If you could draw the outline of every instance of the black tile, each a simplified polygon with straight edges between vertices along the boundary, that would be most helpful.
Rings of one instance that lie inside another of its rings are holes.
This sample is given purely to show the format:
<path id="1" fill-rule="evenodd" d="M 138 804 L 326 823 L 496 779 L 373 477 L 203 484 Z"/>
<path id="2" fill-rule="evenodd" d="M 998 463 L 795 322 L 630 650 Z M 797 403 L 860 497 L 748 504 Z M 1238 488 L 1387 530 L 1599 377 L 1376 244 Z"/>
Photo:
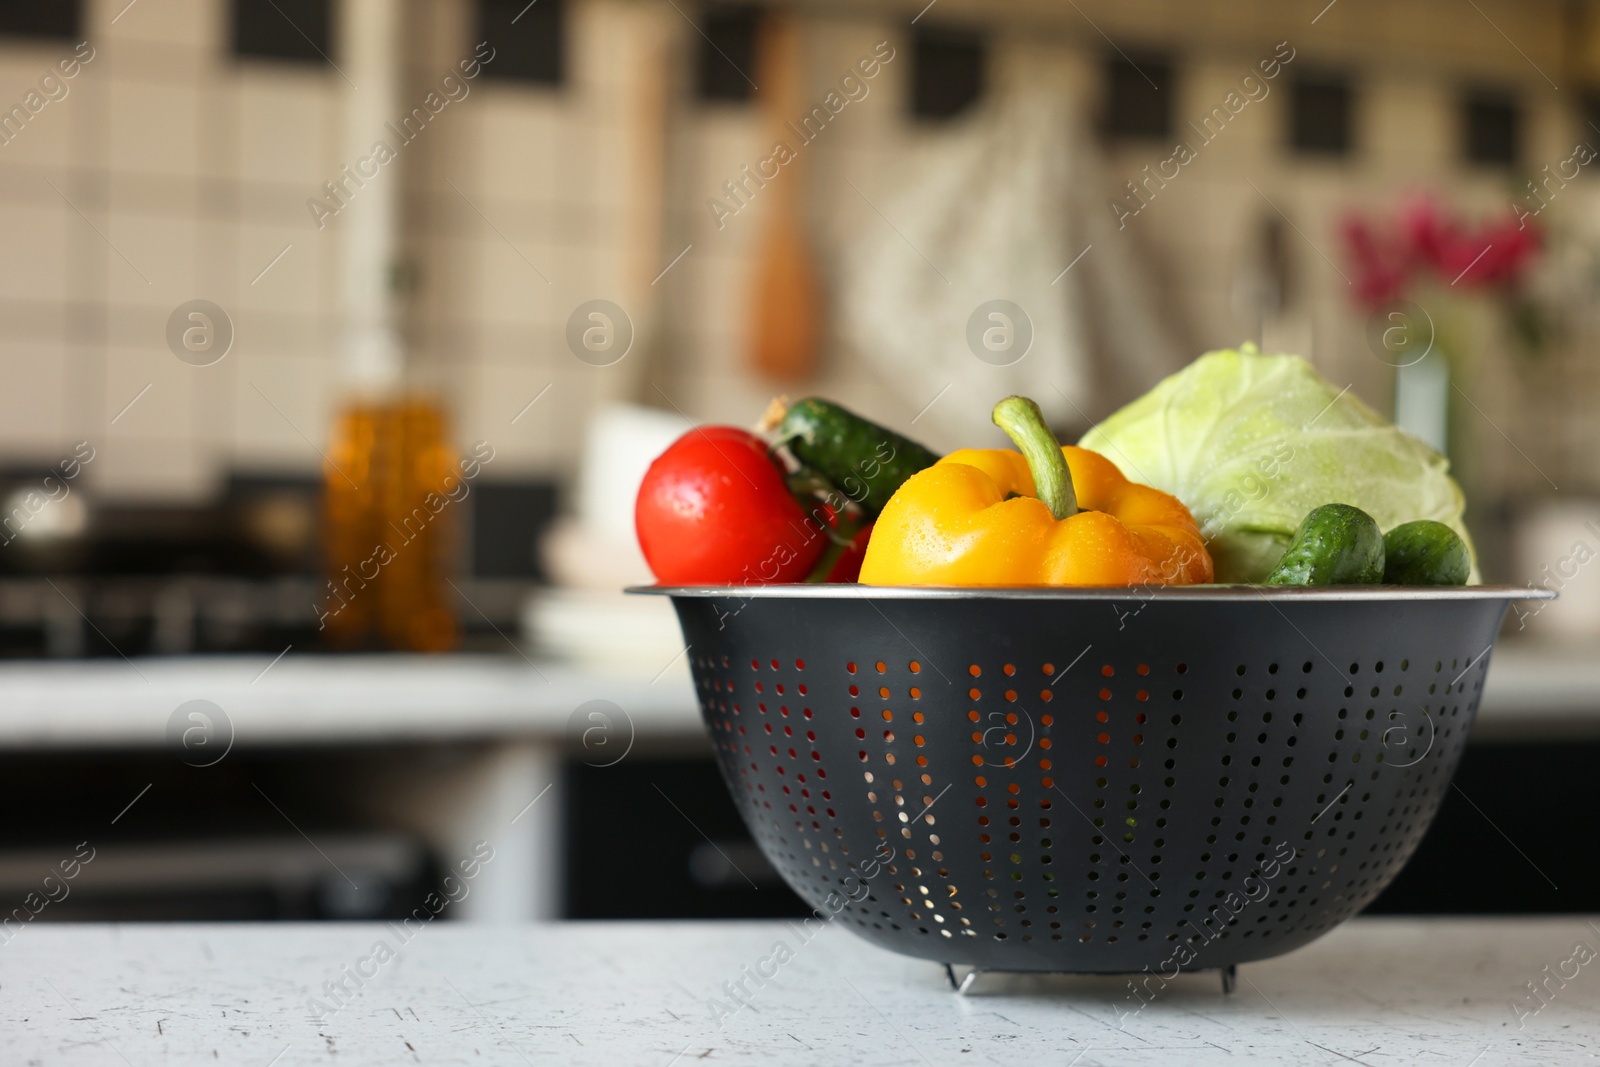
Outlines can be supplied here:
<path id="1" fill-rule="evenodd" d="M 920 26 L 913 31 L 910 106 L 913 115 L 920 118 L 946 119 L 963 111 L 981 96 L 984 88 L 986 51 L 983 36 L 975 32 L 952 27 Z"/>
<path id="2" fill-rule="evenodd" d="M 479 482 L 471 488 L 472 512 L 472 556 L 471 573 L 478 578 L 512 578 L 542 580 L 544 576 L 537 549 L 539 538 L 555 514 L 557 501 L 556 487 L 551 482 Z"/>
<path id="3" fill-rule="evenodd" d="M 81 40 L 81 3 L 77 0 L 0 0 L 0 37 L 15 37 L 55 38 Z"/>
<path id="4" fill-rule="evenodd" d="M 1580 133 L 1580 143 L 1590 146 L 1591 150 L 1600 145 L 1600 89 L 1590 89 L 1580 94 L 1579 115 L 1583 123 Z"/>
<path id="5" fill-rule="evenodd" d="M 331 0 L 233 0 L 233 52 L 237 56 L 319 64 L 329 63 L 331 55 Z"/>
<path id="6" fill-rule="evenodd" d="M 760 6 L 746 4 L 718 4 L 706 8 L 699 20 L 700 35 L 696 35 L 695 93 L 700 100 L 741 103 L 752 98 L 754 88 L 749 78 L 756 65 L 756 48 L 761 12 Z"/>
<path id="7" fill-rule="evenodd" d="M 1349 80 L 1339 75 L 1311 75 L 1293 78 L 1290 82 L 1290 145 L 1298 153 L 1311 155 L 1344 156 L 1351 153 L 1353 144 L 1353 93 Z"/>
<path id="8" fill-rule="evenodd" d="M 1103 118 L 1103 132 L 1111 139 L 1165 139 L 1171 135 L 1173 126 L 1172 87 L 1172 63 L 1169 57 L 1157 54 L 1125 55 L 1119 54 L 1108 57 L 1105 70 L 1105 110 Z"/>
<path id="9" fill-rule="evenodd" d="M 493 59 L 482 67 L 484 77 L 495 80 L 547 86 L 561 86 L 565 78 L 565 6 L 562 0 L 477 0 L 477 28 L 474 42 L 487 42 L 494 50 Z"/>
<path id="10" fill-rule="evenodd" d="M 1461 148 L 1466 162 L 1495 166 L 1514 166 L 1518 161 L 1520 150 L 1520 110 L 1513 93 L 1492 89 L 1468 89 L 1462 100 L 1463 143 Z"/>

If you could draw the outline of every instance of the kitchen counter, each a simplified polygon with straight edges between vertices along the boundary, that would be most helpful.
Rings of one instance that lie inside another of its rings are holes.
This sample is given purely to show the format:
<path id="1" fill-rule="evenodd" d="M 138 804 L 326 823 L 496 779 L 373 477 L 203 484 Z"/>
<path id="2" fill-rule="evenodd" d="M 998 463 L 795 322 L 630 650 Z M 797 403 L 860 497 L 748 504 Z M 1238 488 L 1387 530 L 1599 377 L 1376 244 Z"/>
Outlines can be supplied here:
<path id="1" fill-rule="evenodd" d="M 492 655 L 309 655 L 289 653 L 277 660 L 270 656 L 161 657 L 0 663 L 0 748 L 156 747 L 167 743 L 168 718 L 181 703 L 196 699 L 211 701 L 227 714 L 236 746 L 249 747 L 309 744 L 429 742 L 504 737 L 532 737 L 577 742 L 581 731 L 568 729 L 572 712 L 587 700 L 609 700 L 641 731 L 656 736 L 702 735 L 685 657 L 631 671 L 601 671 Z"/>
<path id="2" fill-rule="evenodd" d="M 1591 645 L 1507 639 L 1498 644 L 1492 656 L 1473 738 L 1480 740 L 1507 741 L 1592 740 L 1600 736 L 1600 664 Z"/>
<path id="3" fill-rule="evenodd" d="M 236 753 L 381 746 L 391 751 L 406 746 L 423 757 L 444 743 L 458 756 L 450 764 L 420 767 L 413 761 L 387 757 L 369 776 L 347 784 L 381 812 L 386 827 L 418 835 L 448 862 L 470 854 L 476 840 L 491 835 L 501 856 L 458 910 L 468 918 L 491 921 L 556 918 L 564 879 L 562 765 L 571 757 L 604 766 L 638 749 L 708 749 L 684 657 L 606 672 L 494 655 L 290 655 L 158 658 L 0 663 L 0 749 L 16 752 L 83 750 L 185 761 L 202 773 Z M 298 820 L 284 811 L 284 831 L 298 833 Z"/>
<path id="4" fill-rule="evenodd" d="M 938 965 L 894 956 L 826 925 L 806 941 L 791 923 L 573 924 L 496 927 L 436 922 L 404 935 L 385 925 L 33 925 L 0 948 L 5 1023 L 0 1028 L 0 1062 L 38 1065 L 235 1063 L 292 1067 L 303 1064 L 680 1064 L 1064 1064 L 1441 1064 L 1455 1067 L 1592 1062 L 1600 1051 L 1600 963 L 1571 963 L 1576 944 L 1600 948 L 1600 926 L 1583 917 L 1490 921 L 1356 919 L 1298 953 L 1240 968 L 1237 992 L 1224 996 L 1214 971 L 1181 975 L 1139 1011 L 1124 978 L 981 975 L 967 995 L 952 994 Z M 779 940 L 794 950 L 740 1011 L 724 986 L 772 956 Z M 1526 989 L 1548 967 L 1576 977 L 1550 978 L 1544 1004 Z M 322 988 L 344 975 L 349 993 L 337 999 Z M 380 964 L 373 946 L 381 940 L 399 951 Z"/>
<path id="5" fill-rule="evenodd" d="M 507 655 L 288 655 L 276 660 L 269 656 L 184 657 L 0 663 L 0 749 L 154 747 L 165 744 L 169 716 L 183 702 L 203 698 L 225 710 L 238 747 L 416 742 L 531 737 L 575 746 L 583 733 L 571 723 L 572 713 L 587 700 L 608 700 L 626 715 L 623 725 L 649 741 L 697 740 L 704 736 L 685 657 L 615 671 L 530 661 Z M 1585 649 L 1510 642 L 1495 651 L 1474 732 L 1497 740 L 1600 736 L 1600 661 Z"/>

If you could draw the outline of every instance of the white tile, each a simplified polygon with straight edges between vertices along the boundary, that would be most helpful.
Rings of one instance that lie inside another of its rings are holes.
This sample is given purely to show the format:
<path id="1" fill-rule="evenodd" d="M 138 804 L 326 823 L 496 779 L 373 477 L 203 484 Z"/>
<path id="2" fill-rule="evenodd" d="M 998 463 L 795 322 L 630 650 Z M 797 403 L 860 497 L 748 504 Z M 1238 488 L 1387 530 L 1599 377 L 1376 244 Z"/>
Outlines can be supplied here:
<path id="1" fill-rule="evenodd" d="M 512 245 L 492 234 L 474 242 L 472 275 L 477 279 L 469 298 L 468 313 L 482 322 L 506 325 L 556 320 L 564 322 L 571 308 L 586 298 L 607 297 L 614 299 L 615 286 L 606 286 L 602 273 L 594 266 L 598 254 L 589 250 L 564 248 L 524 241 Z"/>
<path id="2" fill-rule="evenodd" d="M 452 321 L 469 322 L 471 314 L 468 309 L 473 294 L 480 282 L 477 272 L 482 264 L 476 254 L 482 238 L 465 236 L 452 226 L 440 226 L 417 243 L 421 287 L 429 306 L 430 314 Z"/>
<path id="3" fill-rule="evenodd" d="M 241 352 L 237 346 L 216 365 L 198 369 L 190 376 L 192 405 L 194 414 L 193 435 L 197 447 L 208 455 L 219 456 L 218 462 L 227 462 L 233 451 L 237 418 L 237 392 Z"/>
<path id="4" fill-rule="evenodd" d="M 339 401 L 330 361 L 291 355 L 264 355 L 241 352 L 235 371 L 233 458 L 240 463 L 262 465 L 278 464 L 311 471 L 321 469 L 319 450 L 325 453 Z"/>
<path id="5" fill-rule="evenodd" d="M 71 164 L 77 168 L 92 168 L 103 170 L 109 166 L 110 142 L 108 127 L 112 106 L 113 84 L 113 65 L 106 49 L 91 44 L 93 52 L 85 52 L 87 59 L 81 62 L 65 112 L 71 123 Z"/>
<path id="6" fill-rule="evenodd" d="M 1185 141 L 1202 156 L 1223 157 L 1232 167 L 1258 159 L 1282 140 L 1284 122 L 1281 110 L 1284 94 L 1270 87 L 1265 99 L 1251 100 L 1241 86 L 1241 79 L 1251 70 L 1243 63 L 1198 63 L 1186 68 L 1180 81 L 1179 103 L 1174 116 L 1176 138 Z M 1152 145 L 1149 163 L 1171 154 L 1171 145 L 1160 152 Z"/>
<path id="7" fill-rule="evenodd" d="M 280 182 L 305 189 L 297 200 L 319 194 L 322 184 L 336 176 L 341 165 L 352 161 L 340 159 L 333 140 L 340 122 L 338 89 L 345 87 L 342 81 L 308 73 L 242 67 L 235 72 L 239 102 L 237 139 L 240 176 L 247 182 Z"/>
<path id="8" fill-rule="evenodd" d="M 318 237 L 325 243 L 337 242 L 337 218 L 325 218 L 323 228 L 318 228 L 317 217 L 307 205 L 309 200 L 323 196 L 320 184 L 316 186 L 306 183 L 252 181 L 248 175 L 244 175 L 236 189 L 239 204 L 238 217 L 258 224 L 291 227 L 305 234 Z"/>
<path id="9" fill-rule="evenodd" d="M 305 309 L 310 313 L 330 318 L 338 313 L 341 296 L 341 273 L 343 265 L 341 235 L 335 232 L 308 230 L 307 242 L 304 247 L 308 260 L 313 260 L 322 282 L 318 290 L 319 300 L 315 306 Z M 294 254 L 298 254 L 302 248 L 297 244 Z"/>
<path id="10" fill-rule="evenodd" d="M 0 232 L 6 235 L 0 245 L 0 290 L 10 299 L 24 298 L 59 301 L 67 295 L 67 251 L 71 226 L 84 224 L 60 198 L 46 188 L 45 192 L 56 202 L 38 204 L 0 203 Z"/>
<path id="11" fill-rule="evenodd" d="M 228 181 L 242 179 L 239 144 L 239 83 L 227 70 L 206 70 L 191 86 L 199 95 L 199 161 L 196 174 L 203 179 Z"/>
<path id="12" fill-rule="evenodd" d="M 591 98 L 614 92 L 623 80 L 618 64 L 634 58 L 629 46 L 634 35 L 631 31 L 637 16 L 628 10 L 632 6 L 609 0 L 593 0 L 587 3 L 572 5 L 567 8 L 568 37 L 567 46 L 569 92 Z"/>
<path id="13" fill-rule="evenodd" d="M 194 443 L 195 427 L 193 393 L 196 376 L 215 368 L 197 368 L 183 362 L 166 349 L 113 346 L 108 350 L 105 371 L 104 435 L 111 441 L 159 439 Z"/>
<path id="14" fill-rule="evenodd" d="M 104 305 L 102 309 L 106 341 L 110 346 L 137 349 L 152 349 L 164 347 L 166 323 L 177 303 L 170 307 L 153 303 L 121 303 Z"/>
<path id="15" fill-rule="evenodd" d="M 105 440 L 107 417 L 104 410 L 105 353 L 104 348 L 66 345 L 64 356 L 65 406 L 64 421 L 67 442 L 72 443 L 88 440 L 98 444 Z M 122 399 L 124 404 L 131 397 Z"/>
<path id="16" fill-rule="evenodd" d="M 620 125 L 616 112 L 587 106 L 567 115 L 556 125 L 557 167 L 552 192 L 559 200 L 611 209 L 618 201 L 631 178 L 625 169 L 637 161 L 625 151 L 622 138 L 636 136 L 635 130 Z"/>
<path id="17" fill-rule="evenodd" d="M 85 21 L 96 38 L 122 44 L 137 42 L 158 44 L 167 48 L 179 47 L 215 53 L 226 47 L 223 37 L 228 5 L 208 0 L 138 0 L 131 4 L 126 0 L 95 0 L 88 5 L 89 14 Z"/>
<path id="18" fill-rule="evenodd" d="M 78 91 L 81 78 L 64 79 L 55 65 L 60 57 L 54 51 L 30 49 L 21 53 L 0 55 L 0 119 L 5 119 L 4 134 L 0 139 L 0 166 L 23 164 L 58 166 L 67 162 L 71 145 L 72 112 L 95 106 L 88 95 Z M 71 55 L 68 48 L 62 55 Z"/>
<path id="19" fill-rule="evenodd" d="M 218 455 L 197 450 L 189 440 L 123 437 L 107 441 L 103 446 L 96 444 L 96 456 L 83 475 L 96 500 L 112 502 L 199 504 L 215 498 L 220 485 L 223 468 Z"/>
<path id="20" fill-rule="evenodd" d="M 647 284 L 669 263 L 676 252 L 670 249 L 658 251 L 643 249 L 637 250 L 598 242 L 588 247 L 565 245 L 552 247 L 546 261 L 551 265 L 546 269 L 553 282 L 554 309 L 563 323 L 573 307 L 587 300 L 597 298 L 609 299 L 622 303 L 656 294 Z M 673 274 L 694 261 L 695 250 L 691 250 L 673 270 Z M 637 309 L 629 308 L 631 314 L 639 313 Z"/>
<path id="21" fill-rule="evenodd" d="M 230 313 L 235 324 L 238 350 L 250 356 L 291 357 L 311 359 L 332 365 L 337 363 L 342 337 L 342 322 L 337 317 L 316 315 L 292 315 L 239 308 Z"/>
<path id="22" fill-rule="evenodd" d="M 0 299 L 0 321 L 5 323 L 5 341 L 60 345 L 67 335 L 69 307 L 59 296 L 43 299 L 13 298 Z"/>
<path id="23" fill-rule="evenodd" d="M 525 365 L 547 375 L 556 371 L 570 369 L 576 364 L 576 358 L 566 346 L 563 321 L 544 321 L 514 326 L 475 323 L 470 353 L 462 357 L 474 366 L 479 362 L 496 362 L 509 365 Z"/>
<path id="24" fill-rule="evenodd" d="M 676 377 L 671 384 L 663 386 L 675 405 L 695 423 L 715 422 L 739 426 L 747 425 L 760 415 L 775 391 L 769 384 L 761 382 L 751 375 L 734 375 L 695 372 Z"/>
<path id="25" fill-rule="evenodd" d="M 719 109 L 693 112 L 684 122 L 684 135 L 690 151 L 685 153 L 686 181 L 693 184 L 689 191 L 697 202 L 711 196 L 723 195 L 722 182 L 740 177 L 740 165 L 752 165 L 770 154 L 773 138 L 759 114 L 752 109 L 729 111 Z"/>
<path id="26" fill-rule="evenodd" d="M 456 395 L 455 439 L 461 443 L 485 439 L 496 447 L 496 474 L 503 474 L 513 469 L 546 469 L 554 462 L 556 433 L 563 409 L 569 409 L 580 400 L 572 384 L 546 367 L 535 366 L 530 360 L 508 362 L 495 360 L 478 362 L 467 377 L 467 386 Z"/>
<path id="27" fill-rule="evenodd" d="M 335 280 L 323 274 L 323 263 L 316 246 L 328 237 L 300 227 L 256 225 L 247 221 L 234 227 L 238 248 L 239 273 L 235 287 L 242 310 L 302 314 L 316 310 L 322 293 Z"/>
<path id="28" fill-rule="evenodd" d="M 1368 79 L 1363 90 L 1363 128 L 1357 135 L 1373 168 L 1390 173 L 1436 174 L 1452 164 L 1458 155 L 1459 114 L 1453 94 L 1433 80 L 1419 77 L 1390 77 L 1379 74 Z"/>
<path id="29" fill-rule="evenodd" d="M 110 150 L 110 163 L 113 170 L 127 170 L 186 177 L 198 172 L 200 159 L 200 97 L 193 84 L 163 84 L 115 78 L 112 82 L 111 107 L 107 128 Z"/>
<path id="30" fill-rule="evenodd" d="M 515 243 L 552 238 L 546 220 L 555 207 L 549 198 L 537 203 L 521 198 L 510 199 L 491 196 L 484 192 L 470 190 L 456 182 L 454 187 L 446 183 L 431 189 L 432 205 L 437 213 L 434 217 L 440 231 L 463 238 L 509 240 Z"/>
<path id="31" fill-rule="evenodd" d="M 128 212 L 167 216 L 197 216 L 201 211 L 200 186 L 191 174 L 160 174 L 119 166 L 105 176 L 106 208 L 112 212 Z"/>
<path id="32" fill-rule="evenodd" d="M 256 267 L 265 263 L 245 265 L 241 260 L 241 226 L 236 219 L 202 207 L 196 226 L 195 263 L 197 272 L 206 289 L 206 297 L 226 307 L 237 308 L 240 303 L 240 290 L 246 286 Z"/>
<path id="33" fill-rule="evenodd" d="M 677 317 L 680 325 L 692 332 L 696 342 L 685 347 L 679 356 L 684 365 L 698 371 L 737 375 L 748 365 L 745 357 L 752 335 L 753 297 L 755 274 L 753 259 L 742 256 L 709 257 L 693 265 L 696 273 L 682 291 L 684 295 L 683 314 Z"/>
<path id="34" fill-rule="evenodd" d="M 461 106 L 471 112 L 461 131 L 466 159 L 461 173 L 447 162 L 441 171 L 470 194 L 480 192 L 493 197 L 539 200 L 548 197 L 554 189 L 558 173 L 570 173 L 584 162 L 561 159 L 563 117 L 556 102 L 523 93 L 498 93 L 483 91 L 481 83 Z"/>
<path id="35" fill-rule="evenodd" d="M 104 223 L 96 222 L 104 232 L 114 252 L 108 274 L 111 301 L 116 304 L 160 305 L 170 309 L 187 300 L 208 296 L 209 279 L 202 276 L 197 263 L 199 224 L 194 216 L 113 212 Z"/>
<path id="36" fill-rule="evenodd" d="M 574 469 L 580 455 L 585 431 L 605 384 L 615 371 L 616 367 L 598 368 L 581 365 L 558 370 L 552 392 L 519 422 L 519 427 L 543 408 L 547 400 L 560 400 L 538 415 L 547 427 L 548 463 L 552 468 Z"/>
<path id="37" fill-rule="evenodd" d="M 0 392 L 0 446 L 12 453 L 29 454 L 59 450 L 70 434 L 67 403 L 70 380 L 64 346 L 60 344 L 19 344 L 12 341 L 0 342 L 0 380 L 5 386 Z"/>
<path id="38" fill-rule="evenodd" d="M 1573 154 L 1574 147 L 1580 140 L 1592 144 L 1600 135 L 1586 125 L 1574 128 L 1570 111 L 1560 106 L 1547 106 L 1541 101 L 1531 101 L 1526 111 L 1524 169 L 1531 175 L 1543 177 L 1542 167 L 1549 166 L 1551 174 L 1558 174 L 1558 166 L 1570 173 L 1577 163 L 1565 164 Z"/>

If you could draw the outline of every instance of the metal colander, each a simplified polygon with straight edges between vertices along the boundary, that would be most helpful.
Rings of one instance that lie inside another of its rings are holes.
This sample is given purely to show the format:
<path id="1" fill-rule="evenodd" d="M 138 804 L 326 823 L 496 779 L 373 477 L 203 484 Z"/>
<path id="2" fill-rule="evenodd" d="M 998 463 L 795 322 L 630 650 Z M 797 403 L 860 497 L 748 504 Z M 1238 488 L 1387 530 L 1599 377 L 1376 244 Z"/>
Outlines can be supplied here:
<path id="1" fill-rule="evenodd" d="M 1538 593 L 1510 587 L 1269 589 L 1224 586 L 1156 589 L 899 589 L 836 585 L 635 589 L 671 596 L 681 622 L 699 700 L 728 786 L 756 842 L 789 885 L 817 911 L 887 949 L 930 960 L 1010 971 L 1123 972 L 1177 965 L 1227 968 L 1301 947 L 1363 908 L 1394 878 L 1424 835 L 1451 780 L 1477 707 L 1496 633 L 1509 603 Z"/>

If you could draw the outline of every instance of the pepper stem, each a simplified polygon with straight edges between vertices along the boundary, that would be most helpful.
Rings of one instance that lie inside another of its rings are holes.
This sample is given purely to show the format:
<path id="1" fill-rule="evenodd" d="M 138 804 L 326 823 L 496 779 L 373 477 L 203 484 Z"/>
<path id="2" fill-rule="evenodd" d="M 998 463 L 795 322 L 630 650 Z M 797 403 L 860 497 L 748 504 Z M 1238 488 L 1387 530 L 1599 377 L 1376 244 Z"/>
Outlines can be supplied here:
<path id="1" fill-rule="evenodd" d="M 993 410 L 992 419 L 1009 436 L 1028 463 L 1038 498 L 1044 502 L 1058 521 L 1067 518 L 1079 511 L 1069 468 L 1057 439 L 1047 425 L 1038 404 L 1026 397 L 1012 396 L 999 401 Z"/>

